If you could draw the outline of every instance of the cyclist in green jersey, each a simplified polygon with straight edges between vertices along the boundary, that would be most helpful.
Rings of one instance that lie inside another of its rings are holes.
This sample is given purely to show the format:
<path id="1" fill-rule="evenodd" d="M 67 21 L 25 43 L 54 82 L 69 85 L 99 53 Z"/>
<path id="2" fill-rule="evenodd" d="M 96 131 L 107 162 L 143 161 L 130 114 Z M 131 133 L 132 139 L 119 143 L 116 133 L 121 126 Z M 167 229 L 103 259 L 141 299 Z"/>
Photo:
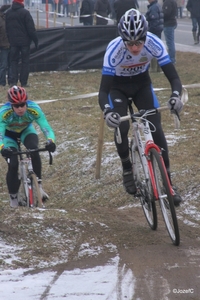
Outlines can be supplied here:
<path id="1" fill-rule="evenodd" d="M 55 135 L 53 130 L 49 124 L 44 113 L 38 104 L 32 101 L 28 100 L 28 96 L 25 89 L 17 86 L 13 86 L 8 91 L 8 102 L 3 105 L 0 109 L 0 150 L 2 155 L 8 163 L 8 171 L 6 177 L 6 181 L 10 198 L 10 206 L 14 208 L 18 206 L 18 192 L 20 184 L 20 180 L 18 178 L 18 159 L 16 155 L 11 156 L 13 152 L 17 151 L 17 139 L 20 139 L 27 149 L 33 149 L 38 148 L 39 141 L 37 132 L 33 125 L 34 120 L 38 124 L 46 139 L 47 139 L 46 148 L 48 151 L 53 152 L 56 150 L 55 139 Z M 41 183 L 41 161 L 39 153 L 37 152 L 31 154 L 32 159 L 33 169 L 38 179 L 41 195 L 44 201 L 48 199 L 48 195 L 43 191 Z"/>

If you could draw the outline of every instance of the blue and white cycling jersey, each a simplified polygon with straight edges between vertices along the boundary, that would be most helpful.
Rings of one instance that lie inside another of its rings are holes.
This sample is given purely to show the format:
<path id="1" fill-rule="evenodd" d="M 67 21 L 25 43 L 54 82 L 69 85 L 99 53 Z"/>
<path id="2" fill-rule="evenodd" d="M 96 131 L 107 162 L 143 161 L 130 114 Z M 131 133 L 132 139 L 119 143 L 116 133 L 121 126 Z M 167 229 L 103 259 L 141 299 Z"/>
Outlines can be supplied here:
<path id="1" fill-rule="evenodd" d="M 103 64 L 102 75 L 121 76 L 134 76 L 145 72 L 149 68 L 152 58 L 156 58 L 160 67 L 171 62 L 171 61 L 164 44 L 157 36 L 149 32 L 147 32 L 146 40 L 144 46 L 141 51 L 138 55 L 132 55 L 126 47 L 121 37 L 117 37 L 109 43 L 104 56 L 104 60 Z"/>

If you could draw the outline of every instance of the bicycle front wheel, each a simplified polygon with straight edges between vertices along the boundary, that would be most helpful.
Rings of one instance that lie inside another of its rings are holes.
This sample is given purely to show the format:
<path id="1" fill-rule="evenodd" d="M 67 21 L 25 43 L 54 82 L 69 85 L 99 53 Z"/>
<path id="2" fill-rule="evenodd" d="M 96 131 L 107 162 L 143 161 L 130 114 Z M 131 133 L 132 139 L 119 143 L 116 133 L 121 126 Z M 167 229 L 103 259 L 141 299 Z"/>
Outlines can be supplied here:
<path id="1" fill-rule="evenodd" d="M 133 170 L 134 178 L 136 184 L 137 190 L 137 195 L 140 199 L 140 200 L 145 217 L 149 225 L 152 230 L 156 230 L 157 228 L 157 214 L 155 202 L 153 197 L 153 193 L 151 183 L 147 175 L 145 174 L 148 174 L 148 169 L 147 165 L 148 164 L 144 165 L 144 162 L 146 162 L 146 157 L 143 163 L 142 160 L 138 151 L 133 142 L 131 144 L 131 154 L 133 166 Z"/>
<path id="2" fill-rule="evenodd" d="M 27 181 L 27 177 L 26 170 L 24 165 L 20 165 L 19 176 L 20 184 L 18 192 L 19 204 L 21 206 L 29 206 L 29 190 Z"/>
<path id="3" fill-rule="evenodd" d="M 150 149 L 149 152 L 154 174 L 156 186 L 158 192 L 158 196 L 161 209 L 165 224 L 170 237 L 174 245 L 178 246 L 180 242 L 180 239 L 178 223 L 175 209 L 171 192 L 171 188 L 167 176 L 168 176 L 160 153 L 158 153 L 156 149 Z"/>
<path id="4" fill-rule="evenodd" d="M 30 181 L 29 196 L 29 206 L 31 207 L 35 207 L 40 206 L 38 207 L 43 207 L 43 205 L 40 191 L 36 175 L 33 173 L 32 173 L 28 176 Z"/>

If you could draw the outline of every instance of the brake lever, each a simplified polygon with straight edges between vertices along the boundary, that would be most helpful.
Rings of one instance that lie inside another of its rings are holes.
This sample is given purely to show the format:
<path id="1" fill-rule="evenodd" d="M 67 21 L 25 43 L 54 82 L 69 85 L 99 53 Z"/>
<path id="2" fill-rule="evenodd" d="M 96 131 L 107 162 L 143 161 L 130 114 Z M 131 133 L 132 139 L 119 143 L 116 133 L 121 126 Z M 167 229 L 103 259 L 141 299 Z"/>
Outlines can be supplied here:
<path id="1" fill-rule="evenodd" d="M 176 115 L 179 121 L 180 121 L 180 117 L 178 112 L 174 109 L 171 109 L 171 113 Z"/>
<path id="2" fill-rule="evenodd" d="M 52 165 L 53 161 L 52 155 L 50 151 L 48 151 L 49 153 L 49 165 Z"/>
<path id="3" fill-rule="evenodd" d="M 120 144 L 122 143 L 121 135 L 119 127 L 115 128 L 115 135 L 117 143 Z"/>

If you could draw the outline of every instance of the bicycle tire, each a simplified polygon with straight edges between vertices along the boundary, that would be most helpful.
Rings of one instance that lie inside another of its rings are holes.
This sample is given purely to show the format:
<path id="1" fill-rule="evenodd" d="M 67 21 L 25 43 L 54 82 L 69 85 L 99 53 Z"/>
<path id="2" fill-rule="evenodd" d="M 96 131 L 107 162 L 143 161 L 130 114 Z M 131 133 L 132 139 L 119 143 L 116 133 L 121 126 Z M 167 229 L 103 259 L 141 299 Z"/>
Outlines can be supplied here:
<path id="1" fill-rule="evenodd" d="M 150 180 L 147 182 L 146 178 L 143 164 L 139 153 L 136 147 L 135 146 L 133 140 L 131 143 L 131 156 L 132 160 L 133 168 L 134 179 L 136 184 L 137 190 L 137 195 L 140 199 L 140 200 L 144 214 L 148 224 L 152 230 L 156 230 L 157 228 L 157 213 L 156 206 L 155 202 L 153 198 L 153 192 Z"/>
<path id="2" fill-rule="evenodd" d="M 30 184 L 31 188 L 29 190 L 29 206 L 32 207 L 43 207 L 43 205 L 40 191 L 37 178 L 35 174 L 33 173 L 32 173 L 28 175 L 28 177 L 30 180 Z"/>
<path id="3" fill-rule="evenodd" d="M 173 201 L 173 198 L 169 181 L 167 177 L 167 175 L 168 177 L 161 154 L 155 149 L 153 148 L 149 150 L 150 158 L 152 165 L 155 179 L 156 187 L 158 192 L 159 202 L 164 221 L 169 235 L 174 245 L 178 246 L 180 243 L 180 239 L 178 223 L 175 209 Z"/>
<path id="4" fill-rule="evenodd" d="M 18 197 L 19 205 L 22 206 L 29 206 L 29 200 L 28 202 L 29 196 L 29 190 L 27 180 L 26 170 L 24 165 L 21 165 L 20 168 L 19 172 L 19 176 L 20 184 L 18 192 Z"/>

